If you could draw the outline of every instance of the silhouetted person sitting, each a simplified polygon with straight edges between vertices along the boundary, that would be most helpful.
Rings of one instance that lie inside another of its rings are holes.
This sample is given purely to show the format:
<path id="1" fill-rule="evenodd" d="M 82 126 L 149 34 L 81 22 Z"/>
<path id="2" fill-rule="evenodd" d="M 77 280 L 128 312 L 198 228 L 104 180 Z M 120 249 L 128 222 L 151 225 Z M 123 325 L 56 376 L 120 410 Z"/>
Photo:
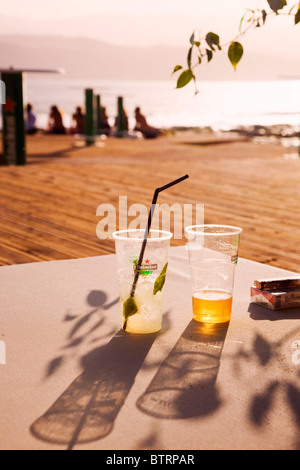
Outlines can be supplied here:
<path id="1" fill-rule="evenodd" d="M 33 109 L 32 104 L 28 103 L 27 106 L 27 112 L 26 129 L 26 133 L 29 134 L 34 134 L 36 133 L 38 129 L 36 127 L 36 117 L 32 110 Z"/>
<path id="2" fill-rule="evenodd" d="M 145 138 L 153 138 L 157 137 L 162 134 L 160 130 L 148 125 L 148 124 L 145 117 L 141 112 L 139 107 L 135 108 L 135 113 L 136 125 L 134 129 L 134 130 L 139 131 L 142 133 Z"/>
<path id="3" fill-rule="evenodd" d="M 77 105 L 75 113 L 72 116 L 72 118 L 74 125 L 70 130 L 72 134 L 84 134 L 85 130 L 85 118 L 83 112 L 82 114 L 82 109 L 79 105 L 78 107 Z"/>
<path id="4" fill-rule="evenodd" d="M 111 131 L 111 128 L 108 120 L 108 116 L 106 111 L 106 107 L 101 107 L 100 114 L 100 124 L 99 133 L 102 134 L 109 135 Z"/>
<path id="5" fill-rule="evenodd" d="M 52 134 L 65 134 L 66 130 L 63 124 L 62 115 L 58 108 L 54 104 L 51 108 L 49 116 L 48 128 L 48 132 Z"/>

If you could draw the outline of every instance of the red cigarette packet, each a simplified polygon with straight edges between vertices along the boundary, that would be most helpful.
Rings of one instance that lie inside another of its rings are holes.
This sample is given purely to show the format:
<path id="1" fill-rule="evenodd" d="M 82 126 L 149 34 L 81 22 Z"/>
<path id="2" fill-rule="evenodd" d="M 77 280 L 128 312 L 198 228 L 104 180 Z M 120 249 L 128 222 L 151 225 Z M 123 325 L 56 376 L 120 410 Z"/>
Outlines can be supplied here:
<path id="1" fill-rule="evenodd" d="M 297 307 L 300 307 L 300 289 L 291 289 L 283 291 L 278 291 L 262 290 L 252 286 L 250 289 L 250 298 L 251 302 L 267 308 L 273 310 L 278 310 Z"/>

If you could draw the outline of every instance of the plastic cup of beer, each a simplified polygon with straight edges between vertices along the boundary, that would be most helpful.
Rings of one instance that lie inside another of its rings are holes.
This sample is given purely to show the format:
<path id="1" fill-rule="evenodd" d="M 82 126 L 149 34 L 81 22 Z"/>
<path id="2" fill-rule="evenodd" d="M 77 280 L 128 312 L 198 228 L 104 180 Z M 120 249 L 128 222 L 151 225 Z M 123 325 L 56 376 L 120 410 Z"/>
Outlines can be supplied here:
<path id="1" fill-rule="evenodd" d="M 132 333 L 140 334 L 153 333 L 159 331 L 162 325 L 163 307 L 163 290 L 167 271 L 170 241 L 173 233 L 160 230 L 150 230 L 143 258 L 140 266 L 138 263 L 144 237 L 145 231 L 141 229 L 133 229 L 131 230 L 122 230 L 113 233 L 115 244 L 117 259 L 117 264 L 120 292 L 120 299 L 123 330 Z M 138 276 L 134 291 L 134 295 L 132 295 L 132 287 L 138 271 Z"/>
<path id="2" fill-rule="evenodd" d="M 240 236 L 242 229 L 238 227 L 222 225 L 193 225 L 185 228 L 185 234 L 187 241 L 186 247 L 188 251 L 192 286 L 192 294 L 193 316 L 194 320 L 201 322 L 210 324 L 223 323 L 230 321 L 231 316 L 235 271 L 238 259 L 238 252 Z"/>

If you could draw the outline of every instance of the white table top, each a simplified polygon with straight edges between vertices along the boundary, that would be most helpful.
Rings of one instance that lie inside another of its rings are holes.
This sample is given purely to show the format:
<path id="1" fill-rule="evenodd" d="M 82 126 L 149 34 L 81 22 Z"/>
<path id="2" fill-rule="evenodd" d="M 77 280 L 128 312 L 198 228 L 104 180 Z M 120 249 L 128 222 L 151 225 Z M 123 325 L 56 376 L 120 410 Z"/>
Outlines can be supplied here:
<path id="1" fill-rule="evenodd" d="M 250 286 L 256 278 L 280 276 L 288 272 L 240 258 L 237 266 L 232 318 L 228 327 L 222 325 L 214 330 L 192 320 L 191 290 L 186 250 L 181 247 L 171 249 L 165 292 L 165 312 L 162 331 L 155 335 L 131 335 L 122 332 L 116 271 L 115 255 L 0 267 L 0 345 L 6 349 L 6 364 L 0 364 L 0 449 L 104 449 L 117 450 L 268 449 L 300 449 L 300 365 L 293 358 L 293 342 L 300 339 L 300 308 L 274 312 L 250 303 Z"/>

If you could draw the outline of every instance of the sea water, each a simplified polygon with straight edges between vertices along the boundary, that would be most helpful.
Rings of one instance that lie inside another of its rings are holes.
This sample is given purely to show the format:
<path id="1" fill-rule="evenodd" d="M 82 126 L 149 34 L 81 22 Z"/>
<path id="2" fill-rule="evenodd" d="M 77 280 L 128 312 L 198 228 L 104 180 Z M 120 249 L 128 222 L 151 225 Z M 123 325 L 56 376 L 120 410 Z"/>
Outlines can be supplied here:
<path id="1" fill-rule="evenodd" d="M 123 96 L 124 104 L 128 114 L 130 127 L 134 128 L 134 109 L 139 105 L 151 125 L 159 128 L 168 129 L 175 127 L 192 128 L 201 128 L 208 127 L 215 131 L 232 129 L 238 126 L 249 126 L 253 125 L 270 126 L 282 124 L 300 131 L 300 81 L 293 80 L 273 81 L 199 81 L 197 85 L 199 92 L 196 96 L 193 83 L 182 89 L 175 89 L 175 80 L 163 81 L 88 80 L 68 79 L 63 76 L 48 77 L 28 74 L 25 80 L 25 101 L 33 104 L 37 119 L 37 124 L 41 129 L 47 126 L 49 110 L 52 105 L 57 105 L 63 112 L 64 123 L 67 128 L 71 125 L 72 115 L 76 106 L 84 106 L 84 88 L 93 88 L 96 94 L 100 95 L 102 105 L 107 108 L 110 124 L 113 125 L 117 112 L 117 96 Z"/>

